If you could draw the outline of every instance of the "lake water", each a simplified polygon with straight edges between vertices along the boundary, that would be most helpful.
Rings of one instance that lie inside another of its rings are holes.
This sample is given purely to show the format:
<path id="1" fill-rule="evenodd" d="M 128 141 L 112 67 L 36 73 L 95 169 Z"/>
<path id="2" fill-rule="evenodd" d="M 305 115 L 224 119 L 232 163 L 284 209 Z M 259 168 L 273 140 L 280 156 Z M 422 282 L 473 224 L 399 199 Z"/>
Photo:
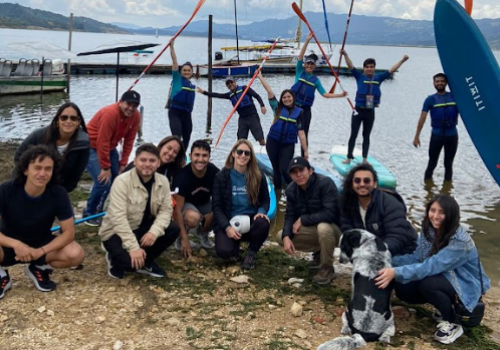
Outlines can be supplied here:
<path id="1" fill-rule="evenodd" d="M 383 94 L 381 106 L 377 109 L 375 125 L 372 133 L 370 153 L 389 168 L 398 179 L 398 190 L 406 201 L 410 219 L 417 225 L 421 222 L 426 201 L 435 194 L 443 191 L 452 194 L 460 204 L 463 222 L 473 233 L 487 271 L 494 281 L 494 285 L 499 285 L 500 269 L 497 259 L 500 253 L 499 235 L 500 227 L 500 190 L 483 164 L 462 123 L 458 125 L 460 142 L 454 165 L 454 179 L 452 187 L 444 188 L 442 184 L 443 174 L 442 157 L 435 173 L 436 184 L 426 186 L 422 181 L 428 158 L 427 154 L 431 124 L 428 120 L 421 135 L 422 148 L 414 149 L 412 142 L 423 102 L 426 96 L 435 92 L 431 77 L 442 70 L 436 48 L 361 46 L 347 45 L 347 50 L 358 67 L 366 57 L 375 57 L 378 68 L 388 68 L 407 53 L 410 57 L 393 79 L 385 82 L 382 87 Z M 39 96 L 0 97 L 0 140 L 23 138 L 36 128 L 47 125 L 60 104 L 69 98 L 80 106 L 87 122 L 101 107 L 114 102 L 115 90 L 115 78 L 111 76 L 78 76 L 71 79 L 71 95 L 59 94 L 46 95 L 41 105 Z M 310 157 L 313 164 L 333 172 L 328 153 L 333 145 L 346 144 L 350 133 L 350 109 L 345 99 L 326 99 L 316 96 L 310 132 Z M 170 133 L 165 105 L 171 76 L 145 76 L 135 88 L 141 93 L 145 109 L 144 130 L 144 140 L 156 143 Z M 230 103 L 226 100 L 213 99 L 213 110 L 212 133 L 206 133 L 207 97 L 198 94 L 193 114 L 194 126 L 192 140 L 209 137 L 215 139 L 231 109 Z M 6 48 L 9 43 L 43 40 L 67 48 L 68 36 L 67 32 L 35 31 L 0 29 L 0 56 L 12 59 L 33 56 L 14 52 Z M 80 52 L 91 50 L 102 44 L 119 40 L 134 40 L 167 44 L 168 37 L 81 33 L 73 33 L 73 51 Z M 190 61 L 194 63 L 207 63 L 207 41 L 203 38 L 181 37 L 176 41 L 176 50 L 179 62 Z M 237 120 L 236 115 L 228 125 L 218 148 L 213 154 L 214 162 L 220 166 L 236 138 Z M 276 94 L 293 84 L 293 76 L 271 75 L 266 77 Z M 77 60 L 115 63 L 116 55 L 96 55 Z M 355 81 L 349 77 L 343 77 L 341 82 L 352 97 L 356 94 Z M 120 77 L 120 93 L 128 88 L 136 77 Z M 215 39 L 213 45 L 215 52 L 220 46 L 235 45 L 231 40 Z M 260 119 L 267 135 L 272 118 L 269 112 Z M 222 92 L 226 90 L 223 80 L 214 80 L 213 91 Z M 321 76 L 322 83 L 328 89 L 334 80 L 331 76 Z M 256 82 L 252 87 L 265 98 L 266 94 L 260 83 Z M 168 49 L 158 62 L 171 63 Z M 194 83 L 206 89 L 208 80 L 201 78 Z M 136 58 L 122 54 L 122 61 L 136 62 Z M 282 217 L 282 210 L 274 227 L 279 228 Z M 139 59 L 148 64 L 154 55 Z M 361 146 L 362 137 L 358 135 L 357 146 Z M 247 41 L 240 41 L 241 45 L 251 44 Z M 500 52 L 495 52 L 496 57 L 500 60 Z M 158 53 L 163 46 L 154 48 Z"/>

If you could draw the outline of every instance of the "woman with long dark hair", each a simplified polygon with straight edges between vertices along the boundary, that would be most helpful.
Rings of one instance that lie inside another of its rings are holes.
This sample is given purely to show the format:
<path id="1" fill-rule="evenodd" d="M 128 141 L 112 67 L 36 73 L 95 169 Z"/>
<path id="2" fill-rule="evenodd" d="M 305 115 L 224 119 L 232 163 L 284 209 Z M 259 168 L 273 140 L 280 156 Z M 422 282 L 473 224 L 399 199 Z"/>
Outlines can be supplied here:
<path id="1" fill-rule="evenodd" d="M 396 280 L 395 288 L 397 297 L 402 301 L 412 304 L 430 303 L 437 309 L 432 316 L 438 323 L 434 339 L 444 344 L 451 344 L 463 334 L 463 329 L 456 317 L 454 310 L 454 303 L 461 303 L 468 311 L 472 312 L 485 292 L 490 288 L 490 280 L 485 274 L 479 259 L 477 249 L 470 235 L 460 225 L 460 211 L 459 206 L 455 199 L 446 195 L 438 195 L 427 204 L 417 248 L 413 254 L 393 257 L 393 268 L 379 270 L 379 276 L 375 280 L 380 289 L 386 288 L 392 280 Z"/>
<path id="2" fill-rule="evenodd" d="M 299 138 L 305 158 L 308 159 L 308 148 L 305 133 L 302 124 L 303 110 L 295 105 L 295 94 L 289 89 L 284 89 L 278 102 L 274 93 L 269 85 L 259 72 L 258 77 L 268 94 L 269 103 L 273 111 L 274 117 L 270 130 L 267 136 L 266 149 L 273 168 L 273 181 L 275 188 L 280 189 L 282 186 L 282 178 L 286 187 L 292 180 L 288 172 L 288 166 L 294 155 L 297 138 Z"/>
<path id="3" fill-rule="evenodd" d="M 57 150 L 61 155 L 63 159 L 62 167 L 59 173 L 59 184 L 66 189 L 68 193 L 75 189 L 87 165 L 90 151 L 90 144 L 84 119 L 80 109 L 75 103 L 67 102 L 60 106 L 51 122 L 48 126 L 33 131 L 21 144 L 17 150 L 14 160 L 17 163 L 24 151 L 33 145 L 45 144 Z"/>
<path id="4" fill-rule="evenodd" d="M 250 243 L 243 262 L 242 267 L 247 270 L 255 268 L 257 253 L 268 236 L 270 224 L 267 215 L 269 208 L 270 201 L 266 178 L 263 173 L 259 170 L 252 145 L 247 139 L 240 139 L 233 146 L 226 160 L 224 168 L 216 175 L 213 188 L 212 203 L 215 225 L 215 249 L 218 256 L 224 259 L 239 258 L 239 249 L 241 240 Z"/>

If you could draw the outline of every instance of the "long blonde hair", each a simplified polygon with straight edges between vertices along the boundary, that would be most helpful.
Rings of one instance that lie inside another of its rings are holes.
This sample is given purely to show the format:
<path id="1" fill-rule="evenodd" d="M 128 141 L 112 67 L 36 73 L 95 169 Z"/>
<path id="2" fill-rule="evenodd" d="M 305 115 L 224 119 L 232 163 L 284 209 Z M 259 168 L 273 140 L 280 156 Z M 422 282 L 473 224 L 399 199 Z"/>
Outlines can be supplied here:
<path id="1" fill-rule="evenodd" d="M 262 175 L 259 169 L 254 150 L 252 144 L 248 140 L 244 139 L 239 139 L 233 146 L 229 154 L 226 159 L 225 165 L 224 167 L 231 170 L 234 166 L 234 159 L 233 154 L 241 144 L 245 144 L 249 149 L 251 153 L 249 163 L 248 161 L 246 172 L 245 170 L 246 188 L 247 196 L 249 197 L 250 201 L 253 205 L 257 205 L 258 201 L 259 192 L 260 186 L 262 179 Z"/>

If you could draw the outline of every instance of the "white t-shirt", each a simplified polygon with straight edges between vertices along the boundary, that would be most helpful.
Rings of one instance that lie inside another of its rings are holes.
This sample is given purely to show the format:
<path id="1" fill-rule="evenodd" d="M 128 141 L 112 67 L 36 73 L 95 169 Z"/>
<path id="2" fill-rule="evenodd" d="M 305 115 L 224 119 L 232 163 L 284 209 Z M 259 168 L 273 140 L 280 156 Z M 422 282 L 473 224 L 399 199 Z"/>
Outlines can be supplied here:
<path id="1" fill-rule="evenodd" d="M 364 228 L 366 228 L 366 224 L 365 220 L 366 216 L 366 211 L 360 204 L 359 207 L 361 218 L 362 219 Z"/>
<path id="2" fill-rule="evenodd" d="M 57 147 L 58 152 L 62 155 L 66 150 L 68 146 L 68 143 L 66 143 L 66 144 L 58 146 Z"/>

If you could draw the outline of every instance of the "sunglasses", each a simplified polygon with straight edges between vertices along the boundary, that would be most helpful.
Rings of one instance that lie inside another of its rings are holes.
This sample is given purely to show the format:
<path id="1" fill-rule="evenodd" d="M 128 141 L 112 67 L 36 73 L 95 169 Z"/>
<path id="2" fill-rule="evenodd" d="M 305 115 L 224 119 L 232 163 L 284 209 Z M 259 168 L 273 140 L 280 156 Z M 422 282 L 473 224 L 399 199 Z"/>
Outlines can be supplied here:
<path id="1" fill-rule="evenodd" d="M 80 117 L 79 116 L 75 116 L 61 115 L 58 118 L 59 120 L 64 122 L 68 120 L 69 118 L 72 122 L 76 122 L 80 121 Z"/>
<path id="2" fill-rule="evenodd" d="M 238 149 L 235 151 L 237 155 L 241 156 L 243 153 L 246 157 L 250 157 L 251 155 L 251 151 L 247 150 Z"/>
<path id="3" fill-rule="evenodd" d="M 363 178 L 357 178 L 359 177 L 355 178 L 354 177 L 353 182 L 356 184 L 360 184 L 362 182 L 366 185 L 371 183 L 372 179 L 367 177 Z"/>

